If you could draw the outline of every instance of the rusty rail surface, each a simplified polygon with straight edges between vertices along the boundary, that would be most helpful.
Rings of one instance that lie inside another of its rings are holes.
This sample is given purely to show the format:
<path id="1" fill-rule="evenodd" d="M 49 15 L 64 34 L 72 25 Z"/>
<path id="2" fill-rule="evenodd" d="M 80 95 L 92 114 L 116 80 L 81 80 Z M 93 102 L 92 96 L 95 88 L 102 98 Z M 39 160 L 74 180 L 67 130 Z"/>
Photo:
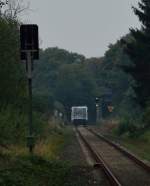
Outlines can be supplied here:
<path id="1" fill-rule="evenodd" d="M 88 148 L 91 154 L 96 162 L 95 166 L 97 167 L 101 167 L 108 178 L 109 181 L 112 186 L 122 186 L 121 184 L 111 171 L 106 163 L 101 156 L 102 155 L 99 155 L 95 149 L 88 143 L 87 139 L 83 136 L 79 130 L 79 129 L 76 128 L 76 130 L 78 133 L 80 137 Z"/>
<path id="2" fill-rule="evenodd" d="M 136 163 L 137 164 L 142 167 L 147 171 L 150 173 L 150 166 L 143 161 L 141 160 L 133 154 L 123 147 L 111 141 L 102 135 L 98 133 L 97 133 L 91 129 L 87 128 L 86 129 L 91 132 L 99 138 L 101 139 L 115 148 L 121 152 Z"/>

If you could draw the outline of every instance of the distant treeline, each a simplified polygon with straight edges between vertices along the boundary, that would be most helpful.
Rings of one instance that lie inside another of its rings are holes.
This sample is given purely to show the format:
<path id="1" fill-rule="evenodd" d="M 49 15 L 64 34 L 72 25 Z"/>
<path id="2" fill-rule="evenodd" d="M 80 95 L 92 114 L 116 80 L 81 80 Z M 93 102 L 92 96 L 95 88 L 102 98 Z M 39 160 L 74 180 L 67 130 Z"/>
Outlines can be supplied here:
<path id="1" fill-rule="evenodd" d="M 63 107 L 64 113 L 68 114 L 68 120 L 69 116 L 70 107 L 74 105 L 87 105 L 89 108 L 90 120 L 94 120 L 95 116 L 95 97 L 103 97 L 111 92 L 111 104 L 115 107 L 113 114 L 114 117 L 125 118 L 123 123 L 127 123 L 128 127 L 124 127 L 125 130 L 136 131 L 142 131 L 149 126 L 150 116 L 149 118 L 150 111 L 149 107 L 150 93 L 150 85 L 149 87 L 150 73 L 150 18 L 149 14 L 150 10 L 150 2 L 142 0 L 139 3 L 139 9 L 133 7 L 133 11 L 138 17 L 142 25 L 141 29 L 130 29 L 130 33 L 123 37 L 114 44 L 110 45 L 104 56 L 100 58 L 93 58 L 87 59 L 83 56 L 78 54 L 69 52 L 58 48 L 48 48 L 45 50 L 41 50 L 41 57 L 40 61 L 36 66 L 34 88 L 35 93 L 45 96 L 51 100 L 50 108 L 53 110 L 57 105 L 58 108 L 61 104 L 61 110 Z"/>
<path id="2" fill-rule="evenodd" d="M 112 103 L 115 108 L 115 113 L 120 112 L 124 109 L 130 108 L 130 96 L 133 92 L 131 86 L 130 86 L 132 78 L 121 70 L 120 66 L 127 63 L 130 63 L 129 59 L 123 51 L 123 49 L 119 41 L 114 45 L 110 45 L 108 50 L 103 58 L 93 58 L 87 59 L 83 56 L 75 53 L 71 53 L 65 50 L 57 48 L 48 48 L 45 50 L 41 50 L 40 55 L 40 61 L 35 64 L 34 81 L 34 93 L 38 100 L 38 96 L 43 97 L 43 100 L 47 100 L 50 109 L 53 110 L 60 105 L 60 110 L 67 114 L 69 120 L 70 109 L 72 106 L 83 105 L 87 105 L 89 109 L 90 120 L 95 121 L 95 97 L 101 97 L 109 92 L 112 92 Z M 124 105 L 122 109 L 122 105 Z M 41 108 L 44 109 L 44 107 Z"/>

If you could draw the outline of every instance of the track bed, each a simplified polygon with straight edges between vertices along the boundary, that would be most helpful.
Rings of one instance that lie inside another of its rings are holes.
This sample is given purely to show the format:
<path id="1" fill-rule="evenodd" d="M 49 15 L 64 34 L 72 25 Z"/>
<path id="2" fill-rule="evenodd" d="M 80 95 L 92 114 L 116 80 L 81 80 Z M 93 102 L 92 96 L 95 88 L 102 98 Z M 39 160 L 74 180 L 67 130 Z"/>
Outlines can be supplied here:
<path id="1" fill-rule="evenodd" d="M 150 175 L 148 171 L 147 171 L 142 167 L 138 165 L 132 160 L 126 156 L 121 152 L 106 142 L 99 138 L 95 135 L 83 127 L 79 127 L 78 129 L 80 132 L 88 142 L 97 152 L 103 159 L 108 166 L 111 171 L 123 186 L 150 186 Z"/>

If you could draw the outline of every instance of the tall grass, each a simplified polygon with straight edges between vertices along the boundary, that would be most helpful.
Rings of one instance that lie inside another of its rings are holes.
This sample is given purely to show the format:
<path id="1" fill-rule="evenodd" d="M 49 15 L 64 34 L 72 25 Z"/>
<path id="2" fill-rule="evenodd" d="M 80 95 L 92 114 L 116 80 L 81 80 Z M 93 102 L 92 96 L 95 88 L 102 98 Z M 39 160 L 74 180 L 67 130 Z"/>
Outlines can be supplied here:
<path id="1" fill-rule="evenodd" d="M 14 106 L 9 105 L 9 106 L 1 108 L 0 113 L 0 137 L 1 143 L 8 145 L 16 144 L 16 143 L 20 144 L 24 142 L 24 139 L 26 135 L 27 127 L 26 122 L 27 124 L 27 118 L 25 114 L 20 111 L 20 110 L 13 107 Z"/>

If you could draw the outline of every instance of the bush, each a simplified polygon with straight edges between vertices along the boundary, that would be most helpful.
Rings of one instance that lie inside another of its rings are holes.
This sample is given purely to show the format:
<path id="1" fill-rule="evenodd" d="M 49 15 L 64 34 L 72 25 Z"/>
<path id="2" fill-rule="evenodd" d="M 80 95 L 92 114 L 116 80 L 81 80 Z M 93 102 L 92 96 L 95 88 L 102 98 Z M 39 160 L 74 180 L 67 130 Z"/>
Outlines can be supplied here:
<path id="1" fill-rule="evenodd" d="M 11 144 L 18 145 L 25 144 L 26 142 L 26 138 L 28 135 L 28 113 L 24 111 L 22 111 L 15 107 L 11 105 L 9 105 L 2 108 L 1 107 L 0 114 L 0 141 L 1 145 L 13 145 Z M 33 126 L 34 134 L 36 138 L 42 137 L 44 136 L 45 128 L 47 127 L 47 123 L 46 119 L 43 118 L 41 114 L 37 112 L 33 112 Z"/>
<path id="2" fill-rule="evenodd" d="M 126 117 L 121 120 L 117 131 L 118 135 L 121 135 L 127 132 L 128 132 L 128 127 L 129 129 L 130 122 L 129 118 Z"/>
<path id="3" fill-rule="evenodd" d="M 143 114 L 143 120 L 144 126 L 143 126 L 145 129 L 150 128 L 150 105 L 149 103 Z"/>
<path id="4" fill-rule="evenodd" d="M 120 136 L 124 134 L 127 134 L 129 137 L 134 138 L 135 138 L 141 135 L 141 133 L 142 135 L 144 131 L 143 130 L 143 126 L 140 124 L 142 123 L 141 118 L 132 118 L 128 116 L 125 117 L 121 120 L 117 131 L 118 135 L 120 135 Z"/>
<path id="5" fill-rule="evenodd" d="M 16 109 L 10 105 L 4 108 L 4 106 L 0 111 L 0 137 L 1 143 L 8 144 L 12 144 L 17 142 L 18 143 L 22 143 L 26 134 L 26 129 L 27 117 L 21 111 Z"/>
<path id="6" fill-rule="evenodd" d="M 38 112 L 45 113 L 50 112 L 50 114 L 53 110 L 54 99 L 52 95 L 50 93 L 48 94 L 44 93 L 46 94 L 42 94 L 36 93 L 33 95 L 33 110 Z"/>

